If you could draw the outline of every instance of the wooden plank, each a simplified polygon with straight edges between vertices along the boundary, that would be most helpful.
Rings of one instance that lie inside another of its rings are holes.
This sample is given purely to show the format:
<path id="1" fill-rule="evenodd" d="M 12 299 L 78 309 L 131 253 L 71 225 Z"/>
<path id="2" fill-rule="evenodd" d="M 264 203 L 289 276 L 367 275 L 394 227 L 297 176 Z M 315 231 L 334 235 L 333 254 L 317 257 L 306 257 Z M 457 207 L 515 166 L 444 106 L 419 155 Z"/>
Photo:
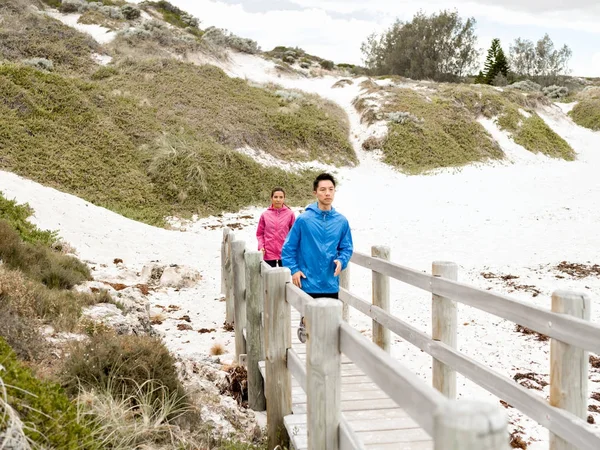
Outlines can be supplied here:
<path id="1" fill-rule="evenodd" d="M 430 435 L 433 429 L 433 415 L 438 406 L 445 401 L 444 397 L 437 391 L 426 385 L 419 377 L 403 366 L 374 344 L 369 341 L 346 323 L 342 323 L 340 329 L 340 348 L 346 354 L 401 407 L 405 407 L 409 413 Z"/>
<path id="2" fill-rule="evenodd" d="M 225 322 L 229 324 L 233 324 L 235 319 L 234 314 L 234 288 L 232 256 L 231 245 L 235 238 L 234 233 L 231 231 L 225 235 L 225 261 L 224 265 L 225 275 L 225 285 L 226 291 L 225 295 L 226 301 L 226 317 Z"/>
<path id="3" fill-rule="evenodd" d="M 387 398 L 388 399 L 368 400 L 355 400 L 341 401 L 341 407 L 342 411 L 353 411 L 378 410 L 394 409 L 399 407 L 394 400 Z M 292 407 L 294 414 L 307 412 L 306 405 L 307 407 L 306 399 L 303 398 L 293 403 L 293 407 Z"/>
<path id="4" fill-rule="evenodd" d="M 433 294 L 432 297 L 432 339 L 435 341 L 440 341 L 452 348 L 456 349 L 457 345 L 457 307 L 455 302 L 449 299 Z M 456 399 L 456 372 L 449 366 L 438 360 L 433 357 L 432 366 L 432 385 L 446 397 L 452 399 Z M 432 263 L 432 275 L 435 277 L 441 277 L 456 281 L 458 276 L 458 265 L 452 262 L 436 261 Z"/>
<path id="5" fill-rule="evenodd" d="M 263 257 L 262 252 L 258 251 L 252 252 L 247 251 L 244 256 L 245 260 L 246 294 L 247 318 L 244 330 L 244 337 L 247 343 L 248 377 L 248 406 L 255 411 L 264 411 L 266 408 L 266 400 L 264 392 L 264 381 L 259 369 L 259 361 L 263 361 L 265 357 L 262 321 L 263 309 L 264 304 L 262 279 L 260 273 L 260 267 Z"/>
<path id="6" fill-rule="evenodd" d="M 600 326 L 587 321 L 555 313 L 546 309 L 533 306 L 521 301 L 505 295 L 490 292 L 461 283 L 441 278 L 436 278 L 428 274 L 358 252 L 354 252 L 351 261 L 359 265 L 386 275 L 429 292 L 451 299 L 516 323 L 574 346 L 600 354 Z"/>
<path id="7" fill-rule="evenodd" d="M 546 401 L 506 376 L 497 373 L 488 367 L 470 358 L 440 342 L 434 341 L 425 333 L 378 308 L 374 307 L 367 301 L 347 292 L 341 291 L 340 296 L 346 300 L 352 306 L 381 322 L 393 332 L 443 363 L 448 365 L 477 384 L 510 404 L 546 428 L 552 429 L 554 433 L 584 449 L 600 449 L 600 438 L 575 416 L 567 412 L 549 405 Z"/>
<path id="8" fill-rule="evenodd" d="M 390 311 L 390 300 L 389 277 L 372 270 L 372 304 L 388 312 Z M 372 338 L 373 342 L 389 354 L 391 344 L 390 331 L 374 319 L 372 322 Z M 390 251 L 389 247 L 383 246 L 371 246 L 372 257 L 386 260 L 390 260 Z"/>
<path id="9" fill-rule="evenodd" d="M 340 441 L 339 446 L 339 450 L 366 450 L 361 440 L 355 432 L 353 428 L 342 415 L 340 419 L 339 438 Z"/>
<path id="10" fill-rule="evenodd" d="M 342 321 L 342 305 L 338 300 L 330 299 L 308 302 L 305 307 L 307 334 L 306 384 L 308 437 L 308 444 L 310 449 L 339 450 L 339 437 L 338 428 L 340 423 L 341 385 L 341 359 L 339 339 L 339 328 Z"/>
<path id="11" fill-rule="evenodd" d="M 344 391 L 342 386 L 342 392 L 341 397 L 343 401 L 358 400 L 374 400 L 385 399 L 390 398 L 383 391 L 379 390 L 365 391 L 366 390 L 354 391 Z M 292 402 L 305 402 L 305 391 L 301 389 L 297 392 L 292 390 Z"/>
<path id="12" fill-rule="evenodd" d="M 245 274 L 245 262 L 244 258 L 245 248 L 245 241 L 235 240 L 231 245 L 232 258 L 233 276 L 234 308 L 235 340 L 235 355 L 237 361 L 240 354 L 246 354 L 246 342 L 242 331 L 246 326 Z"/>
<path id="13" fill-rule="evenodd" d="M 588 391 L 589 357 L 588 352 L 568 344 L 552 339 L 550 357 L 550 405 L 565 410 L 580 418 L 582 426 L 587 417 L 588 411 L 587 407 Z M 561 314 L 569 315 L 586 320 L 590 320 L 591 301 L 588 294 L 559 290 L 552 293 L 552 311 Z M 551 432 L 550 437 L 550 450 L 578 450 L 577 446 Z"/>
<path id="14" fill-rule="evenodd" d="M 306 369 L 305 362 L 300 359 L 296 352 L 291 349 L 287 349 L 287 366 L 297 384 L 301 388 L 302 392 L 306 392 Z M 294 383 L 292 383 L 292 388 L 294 387 Z"/>
<path id="15" fill-rule="evenodd" d="M 435 416 L 434 439 L 436 450 L 509 450 L 509 439 L 507 416 L 505 410 L 498 404 L 465 400 L 458 401 L 450 400 L 440 407 Z"/>
<path id="16" fill-rule="evenodd" d="M 265 326 L 264 330 L 265 342 L 265 357 L 266 361 L 265 368 L 266 377 L 265 388 L 267 403 L 267 431 L 269 448 L 273 448 L 279 445 L 287 445 L 288 437 L 284 428 L 284 417 L 292 412 L 291 391 L 291 375 L 287 368 L 287 350 L 291 344 L 290 306 L 285 300 L 285 286 L 290 276 L 289 268 L 277 268 L 267 272 L 265 276 L 265 303 L 264 310 Z"/>
<path id="17" fill-rule="evenodd" d="M 339 287 L 350 291 L 350 264 L 348 264 L 347 268 L 342 271 L 339 276 Z M 343 302 L 342 310 L 343 320 L 347 322 L 349 321 L 349 308 L 347 304 Z"/>
<path id="18" fill-rule="evenodd" d="M 303 291 L 292 283 L 287 283 L 286 288 L 286 301 L 299 313 L 298 320 L 299 323 L 300 316 L 305 316 L 305 308 L 307 303 L 313 299 Z"/>

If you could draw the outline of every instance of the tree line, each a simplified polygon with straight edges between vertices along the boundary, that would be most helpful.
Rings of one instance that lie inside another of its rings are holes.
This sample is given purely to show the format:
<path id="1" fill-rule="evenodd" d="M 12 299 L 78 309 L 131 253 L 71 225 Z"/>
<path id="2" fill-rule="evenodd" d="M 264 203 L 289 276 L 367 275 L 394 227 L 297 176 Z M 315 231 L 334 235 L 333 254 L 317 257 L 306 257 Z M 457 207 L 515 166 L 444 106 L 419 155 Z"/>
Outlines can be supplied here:
<path id="1" fill-rule="evenodd" d="M 476 20 L 472 17 L 464 19 L 455 11 L 444 10 L 427 16 L 422 10 L 416 14 L 411 21 L 405 22 L 397 20 L 381 34 L 373 33 L 362 43 L 361 48 L 366 68 L 374 75 L 399 75 L 414 79 L 429 79 L 437 81 L 456 81 L 477 73 L 480 54 L 477 47 Z M 566 45 L 556 50 L 550 36 L 546 34 L 536 42 L 518 37 L 510 46 L 508 57 L 504 52 L 499 39 L 493 39 L 487 55 L 484 67 L 475 78 L 475 82 L 500 85 L 526 78 L 546 79 L 550 82 L 557 77 L 569 73 L 568 63 L 572 55 L 571 49 Z"/>

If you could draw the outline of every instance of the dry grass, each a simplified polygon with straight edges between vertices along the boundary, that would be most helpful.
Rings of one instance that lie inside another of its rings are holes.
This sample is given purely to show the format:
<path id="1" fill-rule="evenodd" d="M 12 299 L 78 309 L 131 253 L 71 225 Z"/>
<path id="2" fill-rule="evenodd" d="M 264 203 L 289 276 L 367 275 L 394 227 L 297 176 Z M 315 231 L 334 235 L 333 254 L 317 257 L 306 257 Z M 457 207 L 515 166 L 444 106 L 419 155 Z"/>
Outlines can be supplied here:
<path id="1" fill-rule="evenodd" d="M 74 331 L 78 324 L 82 308 L 98 303 L 112 301 L 106 291 L 96 294 L 87 294 L 73 291 L 56 289 L 49 289 L 41 283 L 28 279 L 22 272 L 0 267 L 0 309 L 10 311 L 21 318 L 26 323 L 37 320 L 51 324 L 57 331 Z"/>
<path id="2" fill-rule="evenodd" d="M 93 334 L 87 342 L 74 343 L 68 358 L 64 363 L 63 376 L 65 385 L 73 394 L 77 393 L 79 388 L 110 390 L 114 398 L 119 399 L 139 395 L 139 388 L 147 380 L 155 380 L 162 388 L 152 391 L 155 400 L 160 401 L 165 393 L 169 398 L 173 397 L 183 404 L 187 404 L 187 397 L 179 380 L 173 358 L 160 339 L 148 336 L 118 335 L 109 332 Z"/>
<path id="3" fill-rule="evenodd" d="M 223 344 L 219 343 L 216 343 L 212 345 L 210 349 L 210 354 L 216 356 L 221 355 L 226 353 L 226 350 Z"/>

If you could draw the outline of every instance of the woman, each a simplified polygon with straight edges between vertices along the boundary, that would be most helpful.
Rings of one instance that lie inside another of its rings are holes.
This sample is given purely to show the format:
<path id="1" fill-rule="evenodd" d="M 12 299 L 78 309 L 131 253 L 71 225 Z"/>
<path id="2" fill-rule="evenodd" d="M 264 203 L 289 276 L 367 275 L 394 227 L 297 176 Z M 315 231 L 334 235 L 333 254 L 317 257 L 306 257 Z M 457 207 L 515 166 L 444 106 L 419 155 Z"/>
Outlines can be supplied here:
<path id="1" fill-rule="evenodd" d="M 264 261 L 272 267 L 282 266 L 281 261 L 281 252 L 283 244 L 287 235 L 295 221 L 295 216 L 292 210 L 284 204 L 285 200 L 285 192 L 282 187 L 277 187 L 272 190 L 271 197 L 271 206 L 262 214 L 260 218 L 256 235 L 258 242 L 258 249 L 262 251 Z"/>

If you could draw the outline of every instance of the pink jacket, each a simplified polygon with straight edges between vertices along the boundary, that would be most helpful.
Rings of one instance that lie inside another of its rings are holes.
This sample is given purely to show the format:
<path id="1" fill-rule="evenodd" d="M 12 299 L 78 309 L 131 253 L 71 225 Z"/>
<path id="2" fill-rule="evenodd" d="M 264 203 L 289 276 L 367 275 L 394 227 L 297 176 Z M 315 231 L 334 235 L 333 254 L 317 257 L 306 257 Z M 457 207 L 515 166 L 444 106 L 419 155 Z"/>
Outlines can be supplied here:
<path id="1" fill-rule="evenodd" d="M 295 216 L 292 210 L 285 206 L 276 210 L 272 205 L 261 215 L 257 230 L 258 250 L 265 249 L 264 260 L 277 260 L 281 259 L 281 250 L 288 233 L 291 229 L 295 221 Z"/>

